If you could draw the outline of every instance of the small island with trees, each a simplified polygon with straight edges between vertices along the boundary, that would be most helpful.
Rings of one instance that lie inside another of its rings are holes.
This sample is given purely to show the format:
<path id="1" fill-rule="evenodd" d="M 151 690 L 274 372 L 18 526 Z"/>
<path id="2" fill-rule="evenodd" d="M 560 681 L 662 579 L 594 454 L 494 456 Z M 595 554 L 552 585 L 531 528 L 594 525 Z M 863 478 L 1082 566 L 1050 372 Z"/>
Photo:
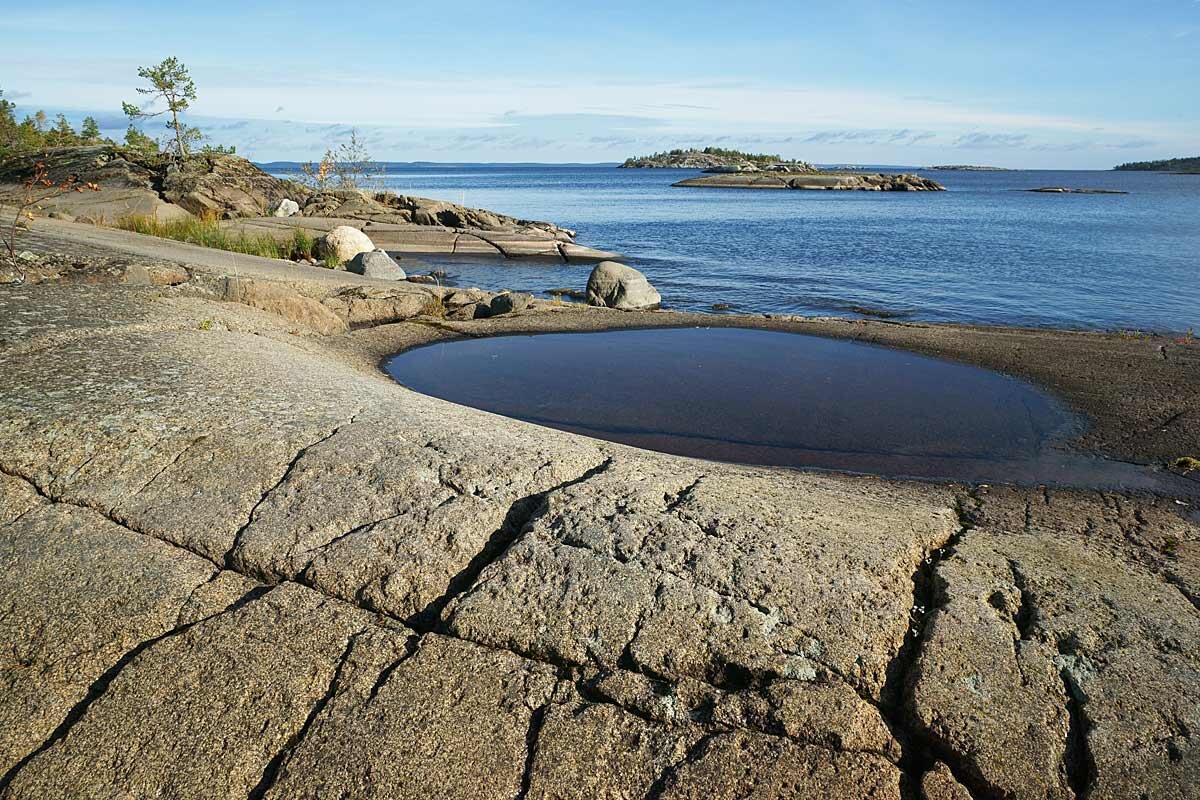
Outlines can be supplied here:
<path id="1" fill-rule="evenodd" d="M 1124 163 L 1113 168 L 1118 171 L 1146 171 L 1169 172 L 1189 174 L 1200 174 L 1200 156 L 1192 157 L 1156 160 L 1150 161 Z"/>
<path id="2" fill-rule="evenodd" d="M 710 146 L 702 148 L 674 149 L 640 157 L 632 157 L 625 160 L 618 168 L 647 168 L 696 169 L 720 171 L 750 171 L 774 169 L 778 171 L 801 172 L 816 171 L 813 166 L 805 162 L 784 160 L 779 154 L 749 153 L 737 150 Z"/>

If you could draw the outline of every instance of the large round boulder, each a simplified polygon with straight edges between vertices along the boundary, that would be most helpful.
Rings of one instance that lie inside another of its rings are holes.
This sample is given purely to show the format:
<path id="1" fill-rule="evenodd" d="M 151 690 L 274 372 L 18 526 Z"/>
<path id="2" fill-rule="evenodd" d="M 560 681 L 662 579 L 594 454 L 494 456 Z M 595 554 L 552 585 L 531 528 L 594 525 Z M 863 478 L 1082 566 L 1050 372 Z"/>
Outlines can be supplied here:
<path id="1" fill-rule="evenodd" d="M 370 238 L 359 229 L 348 226 L 339 226 L 334 228 L 321 238 L 319 246 L 321 257 L 327 260 L 332 260 L 340 264 L 345 264 L 349 262 L 360 253 L 368 253 L 376 249 Z"/>
<path id="2" fill-rule="evenodd" d="M 356 255 L 346 263 L 347 271 L 365 276 L 364 277 L 388 280 L 405 280 L 407 276 L 405 272 L 389 254 L 381 249 L 376 249 L 369 252 L 361 253 Z"/>
<path id="3" fill-rule="evenodd" d="M 596 265 L 589 277 L 586 291 L 588 304 L 598 306 L 626 310 L 645 310 L 659 308 L 662 298 L 641 272 L 626 265 L 610 261 L 603 261 Z"/>

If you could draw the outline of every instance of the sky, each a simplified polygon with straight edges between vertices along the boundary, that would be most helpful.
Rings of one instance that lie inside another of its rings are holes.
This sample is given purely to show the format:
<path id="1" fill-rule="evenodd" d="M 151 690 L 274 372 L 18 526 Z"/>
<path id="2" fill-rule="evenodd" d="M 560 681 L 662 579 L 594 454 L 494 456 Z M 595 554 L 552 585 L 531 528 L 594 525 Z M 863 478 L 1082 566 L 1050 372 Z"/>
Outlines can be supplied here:
<path id="1" fill-rule="evenodd" d="M 121 100 L 137 101 L 137 68 L 173 55 L 187 65 L 199 91 L 189 119 L 211 138 L 257 161 L 314 159 L 356 129 L 375 160 L 604 162 L 676 147 L 713 145 L 773 153 L 823 164 L 982 164 L 1020 168 L 1104 169 L 1125 161 L 1200 155 L 1200 0 L 981 1 L 849 0 L 838 2 L 570 2 L 332 3 L 209 0 L 199 4 L 139 0 L 32 3 L 0 0 L 0 90 L 25 113 L 40 108 L 74 120 L 92 114 L 109 135 L 124 135 Z"/>

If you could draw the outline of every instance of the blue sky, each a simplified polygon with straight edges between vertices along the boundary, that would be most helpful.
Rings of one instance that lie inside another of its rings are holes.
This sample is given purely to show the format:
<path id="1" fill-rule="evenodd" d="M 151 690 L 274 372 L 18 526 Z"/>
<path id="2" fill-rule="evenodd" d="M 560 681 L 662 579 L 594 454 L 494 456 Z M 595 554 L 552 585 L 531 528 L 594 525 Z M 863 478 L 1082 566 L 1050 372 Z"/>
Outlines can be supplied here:
<path id="1" fill-rule="evenodd" d="M 356 127 L 378 160 L 607 162 L 667 147 L 708 144 L 763 150 L 822 163 L 982 163 L 1016 167 L 1106 168 L 1126 160 L 1200 154 L 1200 0 L 946 2 L 851 0 L 836 3 L 610 2 L 582 7 L 564 2 L 432 3 L 225 2 L 186 4 L 130 1 L 29 4 L 0 15 L 0 88 L 24 110 L 41 108 L 77 119 L 94 113 L 106 129 L 124 131 L 120 100 L 135 100 L 136 68 L 173 54 L 188 65 L 200 91 L 193 119 L 217 141 L 259 160 L 309 160 Z"/>

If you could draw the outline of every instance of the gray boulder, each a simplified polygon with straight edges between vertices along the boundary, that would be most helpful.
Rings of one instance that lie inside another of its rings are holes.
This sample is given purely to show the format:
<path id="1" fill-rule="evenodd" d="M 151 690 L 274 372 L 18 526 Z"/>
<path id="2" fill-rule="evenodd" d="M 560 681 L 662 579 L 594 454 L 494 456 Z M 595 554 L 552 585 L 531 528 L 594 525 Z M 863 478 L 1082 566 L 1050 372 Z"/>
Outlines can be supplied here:
<path id="1" fill-rule="evenodd" d="M 390 280 L 405 280 L 407 276 L 403 269 L 383 249 L 376 249 L 371 251 L 359 253 L 352 258 L 346 265 L 347 271 L 371 278 Z"/>
<path id="2" fill-rule="evenodd" d="M 533 298 L 531 294 L 516 292 L 503 292 L 493 297 L 490 303 L 490 312 L 492 316 L 517 312 L 528 308 Z"/>
<path id="3" fill-rule="evenodd" d="M 661 303 L 661 296 L 648 281 L 642 273 L 628 266 L 613 261 L 603 261 L 596 265 L 587 282 L 587 302 L 592 305 L 627 310 L 645 310 L 658 308 Z"/>
<path id="4" fill-rule="evenodd" d="M 273 210 L 272 213 L 274 217 L 289 217 L 299 213 L 300 209 L 299 205 L 296 201 L 286 198 L 282 198 Z"/>

